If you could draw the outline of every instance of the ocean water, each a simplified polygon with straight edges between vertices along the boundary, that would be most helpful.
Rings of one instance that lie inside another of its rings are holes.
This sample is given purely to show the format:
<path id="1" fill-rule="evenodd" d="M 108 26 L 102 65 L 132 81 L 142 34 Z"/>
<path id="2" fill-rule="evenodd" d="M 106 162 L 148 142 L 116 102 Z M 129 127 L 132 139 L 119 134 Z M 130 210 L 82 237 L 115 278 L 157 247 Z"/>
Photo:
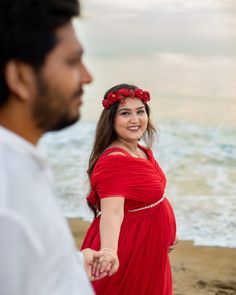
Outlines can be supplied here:
<path id="1" fill-rule="evenodd" d="M 158 125 L 158 139 L 153 149 L 155 155 L 166 174 L 168 181 L 166 193 L 174 208 L 177 220 L 179 239 L 193 240 L 197 244 L 236 247 L 236 221 L 235 217 L 236 209 L 236 128 L 223 126 L 207 126 L 175 120 L 163 120 Z M 87 207 L 85 198 L 89 189 L 86 172 L 88 160 L 92 145 L 96 124 L 92 122 L 82 121 L 65 130 L 44 136 L 41 143 L 48 152 L 48 157 L 54 171 L 58 194 L 58 201 L 65 215 L 69 217 L 80 217 L 86 220 L 92 220 L 92 215 Z"/>
<path id="2" fill-rule="evenodd" d="M 88 160 L 93 141 L 96 122 L 102 109 L 101 102 L 104 92 L 112 86 L 124 82 L 135 84 L 142 88 L 150 91 L 152 98 L 150 103 L 153 120 L 159 131 L 159 137 L 153 149 L 154 153 L 166 174 L 168 181 L 166 192 L 175 210 L 177 221 L 179 239 L 192 239 L 197 244 L 236 247 L 236 82 L 236 6 L 234 0 L 112 0 L 82 0 L 82 17 L 75 21 L 75 29 L 85 49 L 84 61 L 94 76 L 94 83 L 85 89 L 84 102 L 82 110 L 83 121 L 63 131 L 45 136 L 42 141 L 48 152 L 50 161 L 54 170 L 58 193 L 58 201 L 66 216 L 75 216 L 91 221 L 92 216 L 87 207 L 85 198 L 89 189 L 86 174 Z"/>

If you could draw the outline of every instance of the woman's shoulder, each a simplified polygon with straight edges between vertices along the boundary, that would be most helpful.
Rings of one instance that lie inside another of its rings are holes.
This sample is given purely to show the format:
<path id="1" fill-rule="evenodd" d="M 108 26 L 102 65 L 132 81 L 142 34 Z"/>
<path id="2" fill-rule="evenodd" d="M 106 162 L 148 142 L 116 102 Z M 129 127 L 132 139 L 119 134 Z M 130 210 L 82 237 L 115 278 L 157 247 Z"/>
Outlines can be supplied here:
<path id="1" fill-rule="evenodd" d="M 110 149 L 107 149 L 103 152 L 101 154 L 98 159 L 98 163 L 99 162 L 106 159 L 110 159 L 112 157 L 116 156 L 120 156 L 125 157 L 125 154 L 120 151 L 117 150 L 112 148 L 108 148 Z"/>
<path id="2" fill-rule="evenodd" d="M 111 169 L 118 169 L 126 167 L 126 165 L 129 165 L 131 158 L 128 153 L 124 150 L 120 148 L 116 147 L 109 147 L 101 154 L 95 166 L 95 170 L 100 169 L 106 169 L 104 170 Z"/>
<path id="3" fill-rule="evenodd" d="M 110 161 L 117 159 L 123 161 L 127 162 L 126 161 L 139 159 L 139 157 L 133 157 L 129 152 L 122 148 L 118 146 L 110 146 L 102 153 L 100 157 L 101 159 L 105 159 L 109 161 L 112 160 Z M 143 151 L 144 155 L 145 153 L 148 159 L 149 158 L 153 157 L 153 153 L 151 149 L 148 147 L 138 144 L 139 149 Z"/>
<path id="4" fill-rule="evenodd" d="M 93 176 L 102 174 L 103 175 L 113 175 L 111 174 L 116 173 L 118 174 L 123 173 L 124 170 L 127 170 L 130 165 L 130 158 L 120 151 L 118 151 L 111 149 L 107 149 L 99 158 L 97 161 L 93 170 Z"/>
<path id="5" fill-rule="evenodd" d="M 102 154 L 101 157 L 118 156 L 116 155 L 120 156 L 125 157 L 129 156 L 128 152 L 123 149 L 119 147 L 113 146 L 108 147 Z"/>

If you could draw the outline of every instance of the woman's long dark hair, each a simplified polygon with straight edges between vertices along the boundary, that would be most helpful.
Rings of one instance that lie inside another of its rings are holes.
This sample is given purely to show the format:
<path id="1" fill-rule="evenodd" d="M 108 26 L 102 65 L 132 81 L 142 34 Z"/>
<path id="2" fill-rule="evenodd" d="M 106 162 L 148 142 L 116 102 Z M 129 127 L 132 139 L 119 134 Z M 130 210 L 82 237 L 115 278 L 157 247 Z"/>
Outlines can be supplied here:
<path id="1" fill-rule="evenodd" d="M 115 102 L 109 109 L 104 109 L 101 114 L 96 129 L 95 138 L 91 154 L 89 160 L 89 164 L 87 172 L 90 180 L 92 172 L 97 161 L 101 155 L 111 144 L 117 137 L 114 126 L 114 122 L 116 114 L 119 104 L 119 102 Z M 146 102 L 144 104 L 148 118 L 148 123 L 147 128 L 142 138 L 148 148 L 152 146 L 155 138 L 156 130 L 150 120 L 150 109 Z M 110 89 L 105 93 L 104 98 L 105 100 L 109 93 L 124 88 L 135 90 L 137 87 L 133 85 L 125 84 L 120 84 L 115 86 Z M 89 202 L 88 201 L 88 205 L 93 212 L 95 217 L 97 216 L 98 210 L 96 203 L 94 205 Z"/>

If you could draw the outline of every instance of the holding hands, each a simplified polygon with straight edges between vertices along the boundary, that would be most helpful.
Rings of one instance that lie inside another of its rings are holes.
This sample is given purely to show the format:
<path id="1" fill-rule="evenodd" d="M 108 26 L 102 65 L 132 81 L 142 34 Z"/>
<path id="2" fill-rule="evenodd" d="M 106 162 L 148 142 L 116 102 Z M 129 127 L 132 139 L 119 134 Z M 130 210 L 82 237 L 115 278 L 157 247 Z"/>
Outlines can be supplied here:
<path id="1" fill-rule="evenodd" d="M 108 276 L 110 276 L 116 273 L 119 267 L 119 261 L 117 253 L 114 249 L 110 248 L 104 248 L 100 251 L 102 254 L 102 256 L 93 263 L 92 269 L 92 273 L 95 278 L 95 279 L 105 272 Z"/>
<path id="2" fill-rule="evenodd" d="M 119 259 L 117 253 L 120 228 L 123 221 L 124 211 L 124 196 L 116 196 L 114 197 L 102 198 L 101 201 L 100 231 L 100 243 L 101 251 L 94 251 L 93 259 L 88 261 L 88 267 L 87 265 L 89 280 L 98 280 L 107 276 L 111 276 L 116 273 L 119 267 Z M 88 249 L 82 250 L 84 251 Z"/>
<path id="3" fill-rule="evenodd" d="M 82 250 L 83 255 L 84 253 L 85 263 L 84 268 L 90 280 L 92 281 L 101 279 L 108 275 L 109 276 L 110 276 L 116 273 L 119 267 L 119 261 L 118 256 L 115 250 L 110 248 L 103 248 L 102 250 L 98 251 L 93 250 L 89 248 Z"/>

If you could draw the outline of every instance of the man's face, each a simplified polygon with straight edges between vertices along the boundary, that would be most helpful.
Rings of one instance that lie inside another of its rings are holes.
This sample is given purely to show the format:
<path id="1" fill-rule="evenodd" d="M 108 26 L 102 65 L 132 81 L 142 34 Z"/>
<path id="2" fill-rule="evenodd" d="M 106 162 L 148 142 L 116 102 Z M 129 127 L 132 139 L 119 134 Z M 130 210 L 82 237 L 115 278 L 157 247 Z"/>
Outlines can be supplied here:
<path id="1" fill-rule="evenodd" d="M 70 125 L 77 121 L 80 116 L 80 108 L 82 103 L 83 85 L 91 82 L 92 78 L 82 61 L 82 55 L 83 51 L 81 45 L 76 36 L 72 24 L 67 24 L 56 31 L 56 35 L 59 41 L 54 49 L 47 55 L 45 62 L 40 70 L 36 75 L 36 89 L 35 98 L 33 102 L 32 111 L 33 118 L 37 126 L 45 132 L 46 131 L 58 130 Z"/>

